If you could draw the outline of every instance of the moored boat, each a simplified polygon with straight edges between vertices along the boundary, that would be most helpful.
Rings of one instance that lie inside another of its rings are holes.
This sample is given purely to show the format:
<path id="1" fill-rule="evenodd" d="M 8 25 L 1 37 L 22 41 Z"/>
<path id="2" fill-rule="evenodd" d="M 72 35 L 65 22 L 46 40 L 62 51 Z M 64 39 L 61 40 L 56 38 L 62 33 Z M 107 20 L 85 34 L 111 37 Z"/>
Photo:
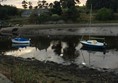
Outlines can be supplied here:
<path id="1" fill-rule="evenodd" d="M 26 44 L 30 43 L 30 39 L 24 38 L 13 38 L 12 41 L 12 43 L 21 44 Z"/>
<path id="2" fill-rule="evenodd" d="M 106 47 L 106 44 L 101 42 L 99 42 L 96 40 L 89 40 L 85 41 L 80 41 L 80 43 L 84 46 L 82 47 L 91 48 L 96 48 L 94 49 L 98 48 L 96 49 L 102 49 Z"/>

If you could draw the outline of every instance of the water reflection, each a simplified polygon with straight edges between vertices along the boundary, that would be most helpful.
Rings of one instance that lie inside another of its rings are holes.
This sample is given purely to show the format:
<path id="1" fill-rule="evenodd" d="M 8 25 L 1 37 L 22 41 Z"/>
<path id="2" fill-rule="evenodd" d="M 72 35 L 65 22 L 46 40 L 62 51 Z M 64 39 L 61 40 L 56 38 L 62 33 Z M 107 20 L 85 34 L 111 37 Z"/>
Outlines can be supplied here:
<path id="1" fill-rule="evenodd" d="M 41 50 L 45 49 L 46 50 L 50 45 L 51 40 L 49 38 L 41 37 L 35 37 L 31 39 L 31 45 L 32 47 L 36 47 L 37 49 Z"/>
<path id="2" fill-rule="evenodd" d="M 81 50 L 85 50 L 89 52 L 92 52 L 90 51 L 95 52 L 103 52 L 101 53 L 106 54 L 106 50 L 107 48 L 98 49 L 94 48 L 91 48 L 81 47 L 80 51 Z"/>
<path id="3" fill-rule="evenodd" d="M 12 47 L 17 48 L 24 48 L 30 46 L 29 42 L 28 44 L 14 44 L 13 42 Z"/>
<path id="4" fill-rule="evenodd" d="M 52 61 L 58 63 L 62 63 L 65 61 L 59 56 L 54 54 L 53 50 L 50 50 L 50 46 L 46 51 L 45 49 L 40 51 L 40 50 L 34 47 L 28 47 L 24 48 L 19 48 L 18 50 L 10 51 L 6 52 L 5 55 L 10 55 L 18 57 L 29 58 L 34 58 L 41 61 L 46 61 L 44 62 L 48 61 Z"/>
<path id="5" fill-rule="evenodd" d="M 62 57 L 66 60 L 74 61 L 75 58 L 79 56 L 79 51 L 76 50 L 76 46 L 78 45 L 78 42 L 75 42 L 73 38 L 73 41 L 71 38 L 71 41 L 67 41 L 67 47 L 64 49 L 63 54 L 64 56 Z M 79 49 L 78 48 L 78 50 L 79 50 Z"/>
<path id="6" fill-rule="evenodd" d="M 76 36 L 66 36 L 68 37 L 63 37 L 57 38 L 59 37 L 54 38 L 42 37 L 37 37 L 31 38 L 31 44 L 32 45 L 21 48 L 16 48 L 10 43 L 2 42 L 3 48 L 0 50 L 6 55 L 10 55 L 18 57 L 29 58 L 31 58 L 46 62 L 48 61 L 52 61 L 59 64 L 70 65 L 68 64 L 74 63 L 78 65 L 85 63 L 84 65 L 91 67 L 106 68 L 118 68 L 118 59 L 117 61 L 118 55 L 118 50 L 117 52 L 118 45 L 117 41 L 113 41 L 118 39 L 116 38 L 118 37 L 112 37 L 104 38 L 107 40 L 105 41 L 108 45 L 108 49 L 106 50 L 98 50 L 92 49 L 94 50 L 80 48 L 83 46 L 79 42 L 80 37 Z M 117 45 L 114 45 L 115 44 Z M 116 49 L 113 49 L 114 48 Z"/>
<path id="7" fill-rule="evenodd" d="M 53 50 L 54 48 L 54 52 L 59 55 L 62 54 L 62 49 L 63 51 L 62 46 L 62 42 L 60 41 L 53 41 L 52 48 Z"/>
<path id="8" fill-rule="evenodd" d="M 117 54 L 118 56 L 118 51 L 110 50 L 109 49 L 109 53 L 108 51 L 105 55 L 101 52 L 97 52 L 91 51 L 81 50 L 80 54 L 81 52 L 81 56 L 76 58 L 75 63 L 79 65 L 80 64 L 83 62 L 85 62 L 87 66 L 99 68 L 110 68 L 111 69 L 118 68 L 118 64 L 117 66 L 118 63 L 118 59 L 117 61 L 118 57 Z"/>

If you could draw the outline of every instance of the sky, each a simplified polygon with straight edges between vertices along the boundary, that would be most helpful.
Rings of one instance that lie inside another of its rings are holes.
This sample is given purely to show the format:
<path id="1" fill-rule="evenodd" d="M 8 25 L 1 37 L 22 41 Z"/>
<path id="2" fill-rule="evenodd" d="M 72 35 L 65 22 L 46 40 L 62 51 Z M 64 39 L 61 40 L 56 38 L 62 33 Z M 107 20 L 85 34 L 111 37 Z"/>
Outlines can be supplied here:
<path id="1" fill-rule="evenodd" d="M 5 0 L 5 1 L 0 4 L 4 4 L 11 5 L 18 7 L 18 8 L 22 8 L 22 1 L 24 0 Z M 32 5 L 36 5 L 38 0 L 28 0 L 26 1 L 30 1 L 34 4 Z M 81 4 L 79 5 L 81 5 L 85 4 L 86 0 L 80 0 Z M 50 3 L 50 2 L 54 2 L 56 0 L 45 0 Z M 57 1 L 58 1 L 59 0 L 57 0 Z"/>

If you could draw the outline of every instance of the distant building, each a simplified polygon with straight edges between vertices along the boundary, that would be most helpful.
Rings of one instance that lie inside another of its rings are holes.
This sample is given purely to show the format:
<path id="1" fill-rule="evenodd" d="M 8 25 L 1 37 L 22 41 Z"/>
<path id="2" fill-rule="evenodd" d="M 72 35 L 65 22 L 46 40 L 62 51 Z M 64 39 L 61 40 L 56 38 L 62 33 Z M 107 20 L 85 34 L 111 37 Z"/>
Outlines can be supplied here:
<path id="1" fill-rule="evenodd" d="M 28 17 L 32 14 L 32 10 L 26 10 L 20 15 L 23 17 Z"/>
<path id="2" fill-rule="evenodd" d="M 36 15 L 40 16 L 40 14 L 45 13 L 49 13 L 49 10 L 47 9 L 36 9 L 32 10 L 26 10 L 20 15 L 23 17 L 28 17 L 33 13 L 38 14 Z"/>

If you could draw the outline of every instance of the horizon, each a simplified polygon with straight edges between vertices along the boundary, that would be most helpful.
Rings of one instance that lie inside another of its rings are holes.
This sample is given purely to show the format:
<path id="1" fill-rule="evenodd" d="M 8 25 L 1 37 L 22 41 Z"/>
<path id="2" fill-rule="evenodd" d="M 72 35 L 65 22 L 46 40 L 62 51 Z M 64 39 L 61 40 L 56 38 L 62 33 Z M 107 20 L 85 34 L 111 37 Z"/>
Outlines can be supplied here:
<path id="1" fill-rule="evenodd" d="M 22 5 L 22 1 L 18 0 L 8 0 L 3 2 L 0 4 L 5 5 L 10 5 L 14 6 L 18 8 L 23 8 Z M 36 6 L 38 0 L 28 0 L 26 1 L 31 1 L 33 6 Z M 79 3 L 80 6 L 85 5 L 86 1 L 87 0 L 80 0 L 80 5 Z M 54 2 L 55 0 L 46 0 L 48 3 Z M 60 0 L 56 0 L 57 1 L 58 1 Z"/>

